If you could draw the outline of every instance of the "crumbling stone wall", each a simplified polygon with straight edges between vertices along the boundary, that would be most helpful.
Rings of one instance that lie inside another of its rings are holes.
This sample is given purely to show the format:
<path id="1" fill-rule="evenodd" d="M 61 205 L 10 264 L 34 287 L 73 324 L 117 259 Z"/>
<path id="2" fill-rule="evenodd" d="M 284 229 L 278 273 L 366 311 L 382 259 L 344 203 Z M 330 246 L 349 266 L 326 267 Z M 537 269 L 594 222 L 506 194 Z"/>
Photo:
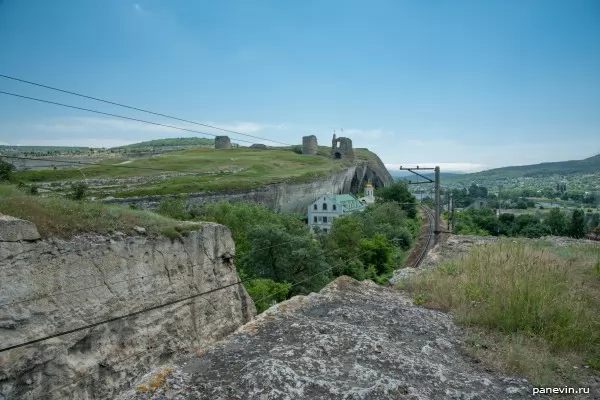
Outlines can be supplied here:
<path id="1" fill-rule="evenodd" d="M 346 158 L 354 160 L 355 156 L 352 145 L 352 140 L 346 137 L 342 137 L 336 138 L 336 135 L 334 133 L 332 141 L 332 145 L 331 156 L 334 158 L 339 159 Z"/>
<path id="2" fill-rule="evenodd" d="M 232 148 L 230 138 L 227 136 L 216 136 L 215 139 L 215 149 L 228 149 Z"/>

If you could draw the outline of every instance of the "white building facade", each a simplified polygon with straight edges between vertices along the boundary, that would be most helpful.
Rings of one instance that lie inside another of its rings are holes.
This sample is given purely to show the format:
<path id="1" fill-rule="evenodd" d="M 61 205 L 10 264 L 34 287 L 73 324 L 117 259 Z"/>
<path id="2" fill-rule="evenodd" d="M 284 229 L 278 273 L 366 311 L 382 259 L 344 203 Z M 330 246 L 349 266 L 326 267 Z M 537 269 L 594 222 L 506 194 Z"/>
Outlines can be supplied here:
<path id="1" fill-rule="evenodd" d="M 308 206 L 308 225 L 313 229 L 317 226 L 327 234 L 331 229 L 333 220 L 347 212 L 363 211 L 366 206 L 352 195 L 348 194 L 343 194 L 341 195 L 325 195 L 321 196 Z"/>

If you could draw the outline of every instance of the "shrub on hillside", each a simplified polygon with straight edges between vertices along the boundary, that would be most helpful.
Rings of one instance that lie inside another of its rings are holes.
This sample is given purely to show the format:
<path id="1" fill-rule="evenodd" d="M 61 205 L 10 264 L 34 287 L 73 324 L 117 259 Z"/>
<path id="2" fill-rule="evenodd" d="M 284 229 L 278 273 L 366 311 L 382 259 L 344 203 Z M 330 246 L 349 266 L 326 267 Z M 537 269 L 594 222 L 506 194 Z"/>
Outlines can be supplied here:
<path id="1" fill-rule="evenodd" d="M 84 182 L 81 181 L 74 183 L 71 185 L 71 189 L 67 194 L 67 198 L 74 200 L 84 200 L 87 196 L 88 189 L 88 185 Z"/>
<path id="2" fill-rule="evenodd" d="M 160 202 L 156 210 L 158 214 L 171 218 L 179 220 L 186 220 L 186 214 L 184 204 L 182 200 L 178 198 L 168 197 L 164 197 Z"/>
<path id="3" fill-rule="evenodd" d="M 273 305 L 287 299 L 288 294 L 291 287 L 291 283 L 284 283 L 276 282 L 270 279 L 256 279 L 245 283 L 244 285 L 255 304 L 258 313 L 261 313 Z"/>
<path id="4" fill-rule="evenodd" d="M 0 159 L 0 182 L 5 181 L 7 182 L 12 180 L 14 176 L 14 172 L 17 168 L 11 163 Z"/>

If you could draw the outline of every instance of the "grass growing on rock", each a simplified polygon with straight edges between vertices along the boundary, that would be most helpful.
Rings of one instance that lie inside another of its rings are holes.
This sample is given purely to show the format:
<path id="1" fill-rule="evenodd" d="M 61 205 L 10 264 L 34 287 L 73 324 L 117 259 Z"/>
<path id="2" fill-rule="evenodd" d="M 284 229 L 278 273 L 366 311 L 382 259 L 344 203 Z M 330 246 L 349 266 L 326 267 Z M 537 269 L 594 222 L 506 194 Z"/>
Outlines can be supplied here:
<path id="1" fill-rule="evenodd" d="M 284 181 L 295 182 L 303 182 L 326 176 L 351 164 L 348 160 L 337 160 L 330 158 L 327 148 L 319 148 L 319 155 L 313 156 L 298 154 L 301 146 L 271 148 L 264 150 L 246 148 L 218 149 L 197 148 L 166 153 L 159 156 L 134 158 L 135 159 L 115 158 L 102 160 L 96 165 L 65 169 L 29 170 L 16 173 L 15 180 L 27 183 L 41 183 L 77 181 L 86 178 L 111 179 L 141 177 L 151 177 L 151 181 L 119 188 L 109 195 L 119 197 L 128 197 L 148 195 L 241 189 L 247 189 Z M 358 158 L 367 159 L 374 156 L 365 149 L 360 151 Z M 175 171 L 189 174 L 177 177 Z M 93 194 L 102 195 L 102 191 L 93 190 Z M 164 175 L 172 175 L 165 179 L 160 179 Z"/>
<path id="2" fill-rule="evenodd" d="M 84 233 L 97 233 L 106 234 L 118 231 L 131 234 L 136 226 L 145 228 L 147 233 L 151 235 L 163 235 L 173 239 L 184 235 L 191 231 L 199 229 L 202 223 L 191 223 L 174 220 L 151 212 L 131 209 L 125 206 L 71 200 L 63 198 L 48 198 L 26 195 L 12 185 L 2 184 L 0 188 L 0 213 L 27 220 L 34 223 L 42 237 L 60 237 L 65 238 Z"/>
<path id="3" fill-rule="evenodd" d="M 505 371 L 522 373 L 537 384 L 564 383 L 573 382 L 573 366 L 600 370 L 600 274 L 596 271 L 600 257 L 600 248 L 592 246 L 549 247 L 543 243 L 502 241 L 497 243 L 474 247 L 466 256 L 439 266 L 411 279 L 402 285 L 423 305 L 452 312 L 459 322 L 471 328 L 472 347 L 478 355 Z"/>

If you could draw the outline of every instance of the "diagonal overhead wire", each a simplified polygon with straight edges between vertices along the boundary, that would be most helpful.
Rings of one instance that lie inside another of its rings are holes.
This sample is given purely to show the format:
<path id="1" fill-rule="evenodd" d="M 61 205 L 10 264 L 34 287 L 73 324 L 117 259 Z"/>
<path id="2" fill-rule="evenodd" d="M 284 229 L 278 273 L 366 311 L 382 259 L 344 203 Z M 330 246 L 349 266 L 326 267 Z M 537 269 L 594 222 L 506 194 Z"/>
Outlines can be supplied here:
<path id="1" fill-rule="evenodd" d="M 176 126 L 134 118 L 121 115 L 75 106 L 57 102 L 36 98 L 8 92 L 0 91 L 0 94 L 3 94 L 11 96 L 30 100 L 75 109 L 94 113 L 119 118 L 163 127 L 205 135 L 214 136 L 214 137 L 219 136 L 214 134 Z M 254 142 L 235 138 L 238 141 L 254 144 Z M 259 138 L 262 140 L 268 140 L 266 139 Z"/>
<path id="2" fill-rule="evenodd" d="M 0 77 L 48 89 L 92 100 L 125 108 L 171 119 L 192 124 L 206 127 L 230 133 L 267 141 L 280 144 L 287 146 L 292 146 L 289 144 L 252 135 L 231 130 L 212 125 L 197 122 L 152 111 L 115 102 L 87 95 L 50 86 L 6 75 L 0 74 Z"/>

